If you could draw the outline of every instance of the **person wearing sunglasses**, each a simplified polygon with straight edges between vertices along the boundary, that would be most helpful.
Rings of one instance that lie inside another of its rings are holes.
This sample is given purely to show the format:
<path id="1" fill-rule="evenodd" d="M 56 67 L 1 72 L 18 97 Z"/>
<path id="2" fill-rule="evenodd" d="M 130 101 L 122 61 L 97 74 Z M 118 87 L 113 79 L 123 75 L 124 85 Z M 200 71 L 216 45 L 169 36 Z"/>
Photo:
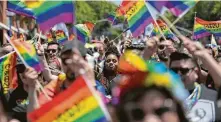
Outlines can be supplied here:
<path id="1" fill-rule="evenodd" d="M 118 117 L 120 122 L 188 122 L 187 118 L 185 117 L 185 113 L 181 105 L 174 97 L 169 90 L 164 87 L 160 86 L 156 86 L 154 85 L 152 86 L 147 86 L 149 87 L 142 86 L 135 88 L 132 89 L 127 92 L 122 96 L 120 98 L 120 102 L 121 103 L 116 106 L 116 113 Z"/>
<path id="2" fill-rule="evenodd" d="M 184 41 L 184 46 L 188 51 L 173 52 L 170 56 L 170 69 L 177 73 L 181 76 L 181 79 L 184 84 L 185 88 L 189 91 L 190 95 L 189 96 L 186 100 L 185 102 L 186 106 L 185 105 L 187 117 L 191 121 L 198 121 L 196 122 L 204 121 L 208 121 L 212 122 L 220 120 L 221 110 L 217 107 L 216 100 L 217 92 L 213 90 L 208 89 L 204 84 L 199 84 L 202 83 L 199 78 L 200 76 L 200 69 L 199 69 L 196 61 L 195 58 L 199 58 L 203 63 L 203 64 L 207 66 L 209 71 L 211 71 L 212 75 L 212 76 L 216 81 L 220 81 L 220 77 L 219 72 L 221 73 L 219 69 L 217 69 L 218 65 L 216 61 L 210 56 L 206 50 L 192 41 L 185 37 L 182 37 L 183 43 Z"/>
<path id="3" fill-rule="evenodd" d="M 47 58 L 48 63 L 51 68 L 53 68 L 53 70 L 57 70 L 62 71 L 61 62 L 60 58 L 58 56 L 60 48 L 59 49 L 59 44 L 56 42 L 50 42 L 50 44 L 49 42 L 46 50 Z M 56 72 L 52 72 L 53 75 L 58 75 L 58 73 Z"/>
<path id="4" fill-rule="evenodd" d="M 157 52 L 159 58 L 161 62 L 163 62 L 168 65 L 169 58 L 170 54 L 176 50 L 174 44 L 175 46 L 174 40 L 171 38 L 166 38 L 166 41 L 162 36 L 159 40 Z"/>

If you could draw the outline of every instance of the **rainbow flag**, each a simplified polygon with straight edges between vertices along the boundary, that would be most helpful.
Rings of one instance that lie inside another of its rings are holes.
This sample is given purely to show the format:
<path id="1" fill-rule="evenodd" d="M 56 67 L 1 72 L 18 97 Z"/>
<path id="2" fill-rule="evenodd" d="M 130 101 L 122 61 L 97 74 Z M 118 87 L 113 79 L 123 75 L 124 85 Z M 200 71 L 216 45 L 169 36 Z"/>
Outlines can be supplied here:
<path id="1" fill-rule="evenodd" d="M 16 60 L 17 56 L 15 52 L 11 52 L 13 53 L 10 53 L 2 57 L 0 57 L 0 78 L 2 86 L 3 92 L 5 94 L 7 94 L 9 90 L 10 89 L 14 89 L 18 86 L 17 79 L 16 65 Z"/>
<path id="2" fill-rule="evenodd" d="M 34 45 L 26 41 L 16 40 L 9 40 L 9 42 L 13 47 L 23 62 L 26 66 L 29 66 L 33 68 L 38 72 L 42 71 L 43 69 L 43 68 L 40 62 L 34 46 Z"/>
<path id="3" fill-rule="evenodd" d="M 46 35 L 47 39 L 48 44 L 49 43 L 53 41 L 53 38 L 51 33 L 47 33 Z"/>
<path id="4" fill-rule="evenodd" d="M 165 23 L 161 20 L 159 19 L 156 21 L 160 28 L 165 37 L 173 38 L 175 36 L 170 30 L 166 24 L 167 23 Z M 151 36 L 161 35 L 159 29 L 158 29 L 156 24 L 154 22 L 153 25 L 154 23 L 154 28 L 152 34 L 151 32 Z"/>
<path id="5" fill-rule="evenodd" d="M 56 33 L 56 38 L 57 42 L 61 45 L 64 45 L 66 41 L 67 43 L 68 39 L 68 38 L 65 34 L 63 30 L 57 30 Z"/>
<path id="6" fill-rule="evenodd" d="M 219 21 L 206 21 L 196 17 L 195 19 L 194 28 L 194 32 L 193 39 L 197 39 L 208 36 L 212 34 L 215 36 L 221 36 L 221 23 L 220 19 Z"/>
<path id="7" fill-rule="evenodd" d="M 55 25 L 61 22 L 69 23 L 73 23 L 74 19 L 74 14 L 73 16 L 74 10 L 74 6 L 72 1 L 52 1 L 54 2 L 48 1 L 26 1 L 22 2 L 20 1 L 16 1 L 14 2 L 10 1 L 9 4 L 9 5 L 13 5 L 11 4 L 12 2 L 14 6 L 10 7 L 9 10 L 19 13 L 29 14 L 30 16 L 34 16 L 35 17 L 37 22 L 39 25 L 39 26 L 43 33 L 44 32 L 48 30 L 54 26 Z M 17 7 L 21 7 L 21 5 L 23 9 L 21 10 L 19 9 L 18 11 Z M 28 10 L 29 13 L 28 12 L 22 10 Z"/>
<path id="8" fill-rule="evenodd" d="M 29 119 L 33 122 L 63 122 L 61 121 L 70 122 L 106 122 L 110 120 L 110 118 L 105 107 L 101 100 L 101 99 L 96 93 L 94 88 L 88 82 L 84 80 L 84 78 L 80 76 L 73 83 L 68 89 L 59 94 L 51 101 L 45 104 L 40 108 L 36 110 L 28 115 Z"/>
<path id="9" fill-rule="evenodd" d="M 107 21 L 108 19 L 111 23 L 111 24 L 115 25 L 113 24 L 116 24 L 116 14 L 112 12 L 112 13 L 109 14 L 107 18 Z"/>
<path id="10" fill-rule="evenodd" d="M 94 25 L 93 23 L 88 22 L 84 24 L 78 24 L 73 27 L 77 30 L 76 31 L 78 40 L 79 40 L 85 43 L 89 41 L 89 37 L 91 36 L 91 33 L 93 29 Z"/>
<path id="11" fill-rule="evenodd" d="M 188 1 L 184 0 L 171 1 L 165 0 L 167 1 L 152 1 L 146 0 L 146 2 L 147 2 L 152 6 L 158 10 L 160 12 L 162 12 L 163 7 L 165 7 L 169 9 L 169 11 L 170 11 L 176 16 L 182 16 L 188 12 L 199 0 L 192 0 Z"/>
<path id="12" fill-rule="evenodd" d="M 137 1 L 128 1 L 124 0 L 121 5 L 119 10 L 121 13 L 119 14 L 125 14 L 126 19 L 127 17 L 128 24 L 133 36 L 136 37 L 137 37 L 143 33 L 144 33 L 145 27 L 150 24 L 153 20 L 150 13 L 149 12 L 144 1 L 141 0 Z"/>
<path id="13" fill-rule="evenodd" d="M 22 3 L 24 2 L 13 0 L 8 0 L 7 5 L 7 10 L 8 10 L 15 13 L 23 15 L 28 17 L 35 18 L 34 14 L 32 10 L 27 8 L 25 4 Z"/>

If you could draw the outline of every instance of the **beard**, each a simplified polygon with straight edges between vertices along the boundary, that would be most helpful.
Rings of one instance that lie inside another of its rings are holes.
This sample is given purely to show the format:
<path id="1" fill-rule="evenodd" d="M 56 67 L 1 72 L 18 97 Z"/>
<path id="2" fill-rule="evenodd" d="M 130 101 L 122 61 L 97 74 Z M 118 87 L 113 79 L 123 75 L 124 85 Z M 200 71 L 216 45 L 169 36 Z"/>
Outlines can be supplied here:
<path id="1" fill-rule="evenodd" d="M 165 52 L 162 52 L 158 54 L 158 56 L 160 60 L 165 62 L 166 60 L 167 62 L 169 58 L 166 56 Z"/>

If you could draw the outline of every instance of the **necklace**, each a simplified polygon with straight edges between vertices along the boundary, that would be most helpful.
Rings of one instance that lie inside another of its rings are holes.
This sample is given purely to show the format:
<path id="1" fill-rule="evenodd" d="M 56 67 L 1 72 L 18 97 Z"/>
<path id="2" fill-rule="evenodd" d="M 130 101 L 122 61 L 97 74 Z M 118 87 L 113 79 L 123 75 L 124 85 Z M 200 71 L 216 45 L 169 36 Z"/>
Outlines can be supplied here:
<path id="1" fill-rule="evenodd" d="M 195 88 L 191 95 L 187 98 L 185 102 L 187 107 L 187 110 L 190 111 L 195 104 L 196 104 L 199 99 L 201 95 L 201 86 L 197 83 L 194 84 Z"/>

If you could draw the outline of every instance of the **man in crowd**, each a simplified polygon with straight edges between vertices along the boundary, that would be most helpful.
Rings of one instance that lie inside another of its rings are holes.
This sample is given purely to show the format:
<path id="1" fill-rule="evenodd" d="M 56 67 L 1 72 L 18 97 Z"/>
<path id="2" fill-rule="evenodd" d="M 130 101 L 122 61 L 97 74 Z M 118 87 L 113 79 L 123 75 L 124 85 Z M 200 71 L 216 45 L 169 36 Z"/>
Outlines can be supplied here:
<path id="1" fill-rule="evenodd" d="M 158 48 L 157 53 L 159 58 L 161 62 L 164 62 L 168 67 L 168 63 L 170 55 L 170 54 L 176 50 L 174 44 L 175 46 L 175 43 L 173 39 L 171 38 L 166 38 L 166 41 L 162 36 L 159 40 Z"/>
<path id="2" fill-rule="evenodd" d="M 193 56 L 199 58 L 208 69 L 212 74 L 213 72 L 212 76 L 214 80 L 219 81 L 220 79 L 220 71 L 216 62 L 206 50 L 201 48 L 191 41 L 184 37 L 181 38 L 183 38 L 185 47 L 189 50 L 190 54 L 187 52 L 175 52 L 171 54 L 170 59 L 170 67 L 172 70 L 180 75 L 183 82 L 187 90 L 189 91 L 190 95 L 186 100 L 185 102 L 188 116 L 191 121 L 210 121 L 221 120 L 220 116 L 221 112 L 221 109 L 217 107 L 216 101 L 217 93 L 218 92 L 209 89 L 204 85 L 203 84 L 199 84 L 199 75 L 200 69 L 198 69 L 197 63 Z"/>
<path id="3" fill-rule="evenodd" d="M 61 61 L 59 57 L 58 56 L 60 49 L 59 44 L 56 42 L 50 42 L 49 44 L 48 42 L 47 50 L 46 50 L 49 67 L 54 70 L 54 69 L 57 70 L 61 71 L 62 69 L 61 65 Z M 57 75 L 59 74 L 56 72 L 52 72 L 52 74 Z"/>

